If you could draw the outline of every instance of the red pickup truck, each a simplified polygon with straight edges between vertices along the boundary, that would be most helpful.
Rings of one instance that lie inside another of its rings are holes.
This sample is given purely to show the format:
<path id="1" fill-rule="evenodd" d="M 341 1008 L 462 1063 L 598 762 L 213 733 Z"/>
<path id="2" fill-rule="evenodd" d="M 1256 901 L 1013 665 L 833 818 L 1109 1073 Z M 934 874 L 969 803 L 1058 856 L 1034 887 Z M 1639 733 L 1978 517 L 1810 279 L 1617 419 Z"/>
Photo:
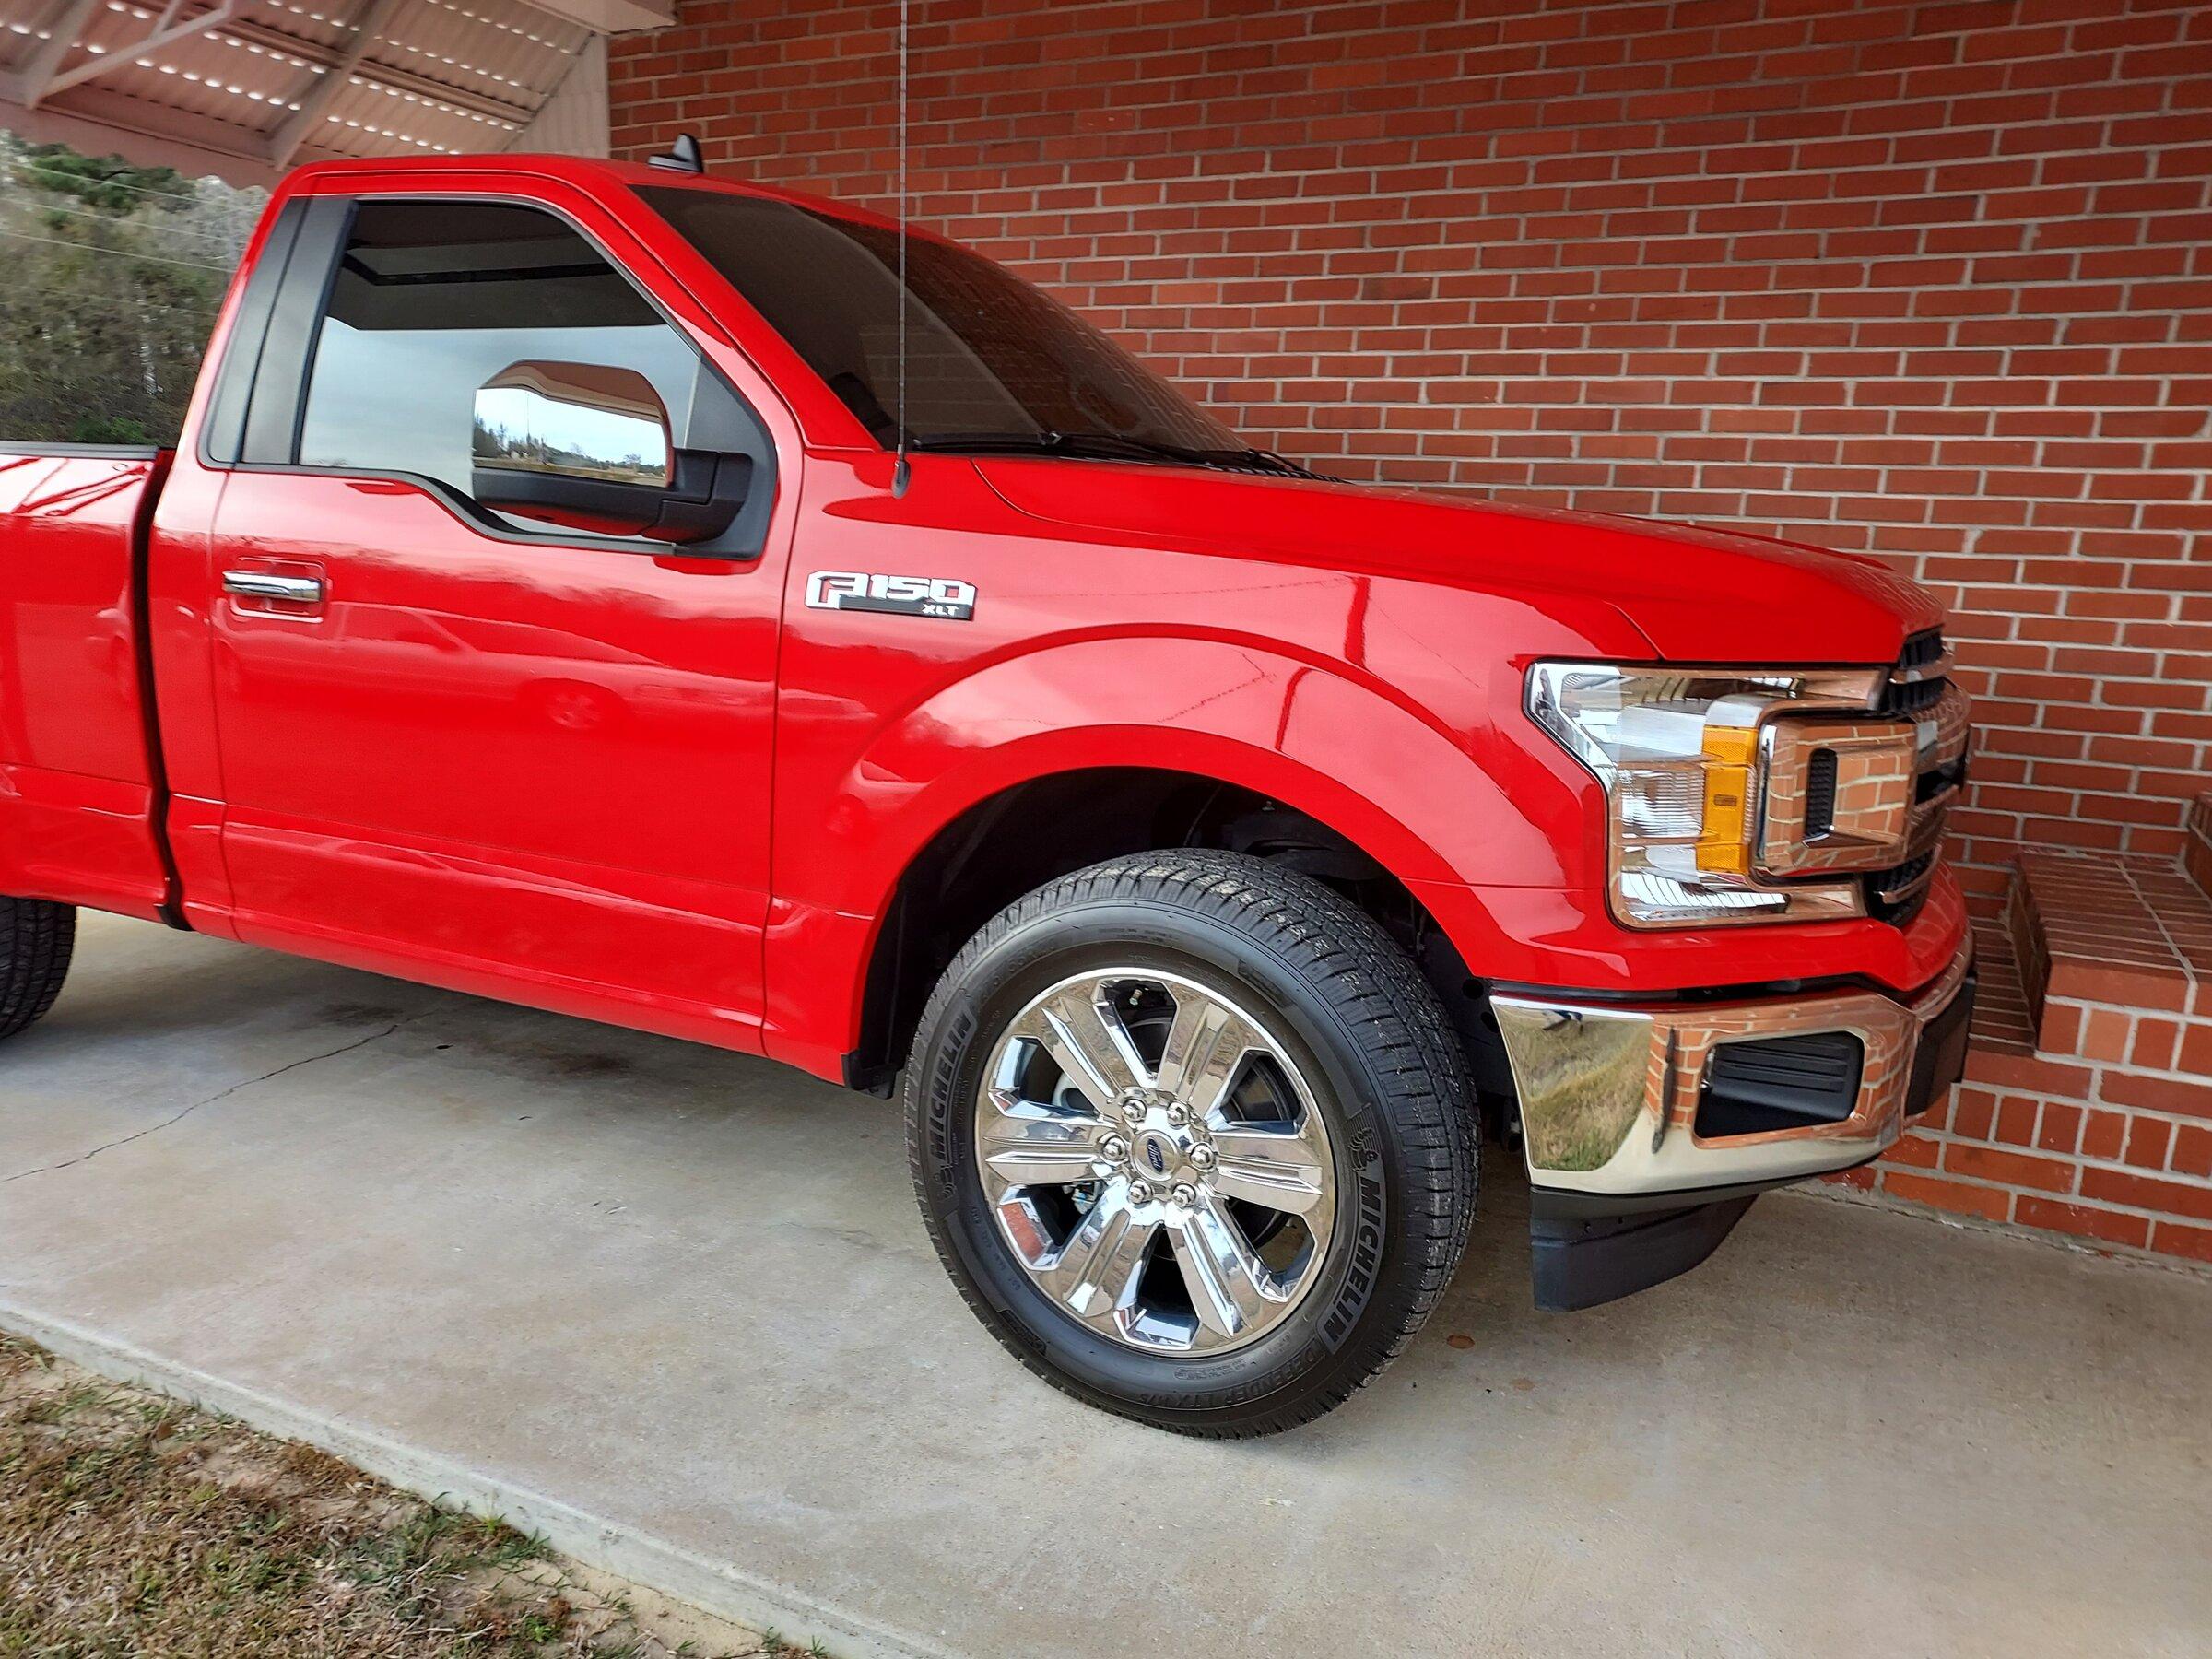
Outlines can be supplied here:
<path id="1" fill-rule="evenodd" d="M 1760 1190 L 1874 1158 L 1959 1075 L 1973 979 L 1965 910 L 1937 852 L 1968 746 L 1964 706 L 1928 595 L 1871 561 L 1733 533 L 1350 488 L 1252 448 L 1047 297 L 959 245 L 852 208 L 670 168 L 517 157 L 311 166 L 276 193 L 218 324 L 174 451 L 0 447 L 0 1035 L 34 1021 L 60 990 L 79 905 L 773 1058 L 906 1102 L 914 1186 L 938 1253 L 978 1315 L 1024 1364 L 1088 1402 L 1188 1433 L 1261 1434 L 1329 1410 L 1404 1348 L 1447 1285 L 1470 1225 L 1481 1139 L 1526 1162 L 1536 1300 L 1585 1307 L 1701 1261 Z"/>

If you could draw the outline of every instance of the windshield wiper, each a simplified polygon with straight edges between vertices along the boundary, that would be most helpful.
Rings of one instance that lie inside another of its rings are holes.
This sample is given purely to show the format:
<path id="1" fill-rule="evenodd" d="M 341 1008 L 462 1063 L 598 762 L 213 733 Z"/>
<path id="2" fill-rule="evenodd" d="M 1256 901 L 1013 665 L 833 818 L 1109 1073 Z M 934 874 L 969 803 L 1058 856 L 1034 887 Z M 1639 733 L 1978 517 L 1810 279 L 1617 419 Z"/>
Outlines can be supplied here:
<path id="1" fill-rule="evenodd" d="M 1240 453 L 1248 460 L 1286 476 L 1318 481 L 1339 481 L 1294 461 L 1274 451 L 1255 448 L 1248 448 Z"/>
<path id="2" fill-rule="evenodd" d="M 912 448 L 957 452 L 992 450 L 1084 458 L 1148 460 L 1242 472 L 1262 471 L 1303 477 L 1320 477 L 1277 454 L 1255 449 L 1202 449 L 1123 434 L 1094 431 L 1070 432 L 1048 429 L 1033 432 L 982 432 L 946 434 L 911 440 Z"/>

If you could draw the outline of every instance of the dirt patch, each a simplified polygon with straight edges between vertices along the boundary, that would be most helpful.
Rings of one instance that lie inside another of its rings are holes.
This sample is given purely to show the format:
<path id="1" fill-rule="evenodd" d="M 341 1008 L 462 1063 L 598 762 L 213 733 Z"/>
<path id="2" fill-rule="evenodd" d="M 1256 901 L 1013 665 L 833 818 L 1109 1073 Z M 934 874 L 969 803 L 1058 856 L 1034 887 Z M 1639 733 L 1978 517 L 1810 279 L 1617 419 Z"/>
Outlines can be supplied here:
<path id="1" fill-rule="evenodd" d="M 368 1659 L 593 1655 L 605 1659 L 665 1659 L 802 1652 L 565 1562 L 508 1525 L 418 1500 L 314 1449 L 268 1437 L 145 1391 L 116 1384 L 0 1335 L 0 1655 L 61 1659 L 225 1659 L 241 1654 Z"/>

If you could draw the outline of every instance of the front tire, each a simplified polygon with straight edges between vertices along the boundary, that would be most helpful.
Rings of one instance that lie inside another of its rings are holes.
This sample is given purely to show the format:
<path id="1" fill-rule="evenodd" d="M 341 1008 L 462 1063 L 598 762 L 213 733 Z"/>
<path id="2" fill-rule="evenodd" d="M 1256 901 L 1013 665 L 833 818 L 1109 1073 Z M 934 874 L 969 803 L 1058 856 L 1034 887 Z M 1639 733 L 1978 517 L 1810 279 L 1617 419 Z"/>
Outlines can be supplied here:
<path id="1" fill-rule="evenodd" d="M 1018 1359 L 1058 1387 L 1103 1408 L 1180 1432 L 1225 1438 L 1276 1433 L 1326 1413 L 1377 1373 L 1418 1331 L 1457 1266 L 1476 1198 L 1475 1127 L 1464 1061 L 1432 991 L 1377 923 L 1318 881 L 1245 855 L 1181 850 L 1114 859 L 1060 879 L 1019 900 L 983 927 L 947 969 L 921 1019 L 906 1077 L 910 1152 L 920 1206 L 942 1261 L 980 1318 Z"/>
<path id="2" fill-rule="evenodd" d="M 76 920 L 76 907 L 42 900 L 0 897 L 0 1039 L 14 1036 L 49 1011 L 65 981 L 73 952 Z"/>

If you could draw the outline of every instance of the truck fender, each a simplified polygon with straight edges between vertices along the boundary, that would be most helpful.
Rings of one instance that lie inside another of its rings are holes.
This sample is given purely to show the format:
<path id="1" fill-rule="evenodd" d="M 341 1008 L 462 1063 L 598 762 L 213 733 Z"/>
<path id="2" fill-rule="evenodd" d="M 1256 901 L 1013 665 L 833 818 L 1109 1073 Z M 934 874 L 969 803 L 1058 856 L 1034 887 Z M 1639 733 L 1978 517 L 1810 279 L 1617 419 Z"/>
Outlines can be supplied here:
<path id="1" fill-rule="evenodd" d="M 1549 804 L 1580 813 L 1567 788 L 1511 792 L 1453 735 L 1384 687 L 1363 682 L 1345 665 L 1305 661 L 1263 643 L 1187 637 L 1118 637 L 1061 642 L 994 661 L 947 685 L 882 727 L 823 798 L 819 813 L 794 800 L 779 833 L 778 938 L 769 968 L 769 1025 L 794 1041 L 770 1046 L 816 1071 L 832 1071 L 829 1050 L 851 1053 L 877 933 L 908 866 L 955 819 L 1005 790 L 1048 776 L 1095 768 L 1133 767 L 1181 771 L 1252 790 L 1283 802 L 1337 831 L 1410 888 L 1461 891 L 1474 878 L 1535 886 L 1563 881 L 1559 848 L 1524 806 Z M 1457 903 L 1448 931 L 1468 962 L 1485 954 L 1479 904 Z M 821 987 L 849 986 L 849 998 L 822 997 Z"/>

